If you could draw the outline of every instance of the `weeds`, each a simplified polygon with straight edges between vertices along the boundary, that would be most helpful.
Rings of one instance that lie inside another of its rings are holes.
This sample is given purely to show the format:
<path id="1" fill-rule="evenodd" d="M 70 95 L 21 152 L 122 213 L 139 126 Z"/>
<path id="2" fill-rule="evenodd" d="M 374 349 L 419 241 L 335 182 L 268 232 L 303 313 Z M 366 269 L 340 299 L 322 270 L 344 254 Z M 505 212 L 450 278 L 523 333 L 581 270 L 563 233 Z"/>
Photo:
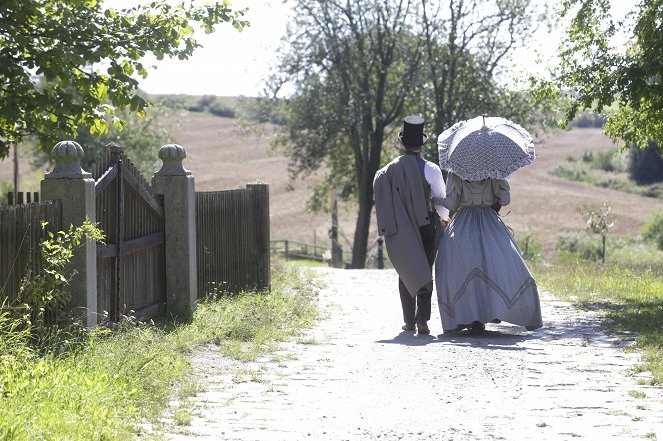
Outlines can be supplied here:
<path id="1" fill-rule="evenodd" d="M 625 245 L 620 254 L 614 255 L 603 265 L 567 254 L 562 255 L 550 265 L 536 264 L 532 266 L 538 284 L 543 288 L 567 300 L 571 300 L 583 307 L 591 308 L 602 312 L 607 319 L 605 325 L 608 330 L 615 333 L 637 333 L 637 347 L 643 351 L 645 363 L 638 369 L 652 372 L 650 383 L 656 385 L 663 384 L 663 273 L 660 253 L 650 248 L 643 250 L 638 243 L 631 242 L 629 246 Z M 643 255 L 651 257 L 643 261 L 638 257 Z"/>
<path id="2" fill-rule="evenodd" d="M 128 316 L 111 331 L 101 330 L 87 332 L 77 345 L 62 346 L 56 351 L 36 351 L 31 341 L 32 324 L 23 317 L 12 316 L 7 309 L 0 309 L 0 440 L 58 439 L 77 440 L 148 438 L 155 435 L 145 432 L 142 422 L 156 421 L 172 397 L 183 399 L 201 389 L 191 375 L 187 353 L 200 344 L 216 342 L 224 352 L 239 359 L 250 359 L 273 348 L 274 341 L 286 339 L 298 334 L 300 329 L 311 325 L 317 314 L 311 287 L 302 280 L 296 269 L 276 261 L 272 293 L 245 293 L 229 298 L 211 298 L 201 303 L 189 324 L 167 322 L 140 323 Z M 191 420 L 190 411 L 183 409 L 176 416 L 177 424 L 188 424 Z M 250 381 L 261 380 L 257 372 Z"/>

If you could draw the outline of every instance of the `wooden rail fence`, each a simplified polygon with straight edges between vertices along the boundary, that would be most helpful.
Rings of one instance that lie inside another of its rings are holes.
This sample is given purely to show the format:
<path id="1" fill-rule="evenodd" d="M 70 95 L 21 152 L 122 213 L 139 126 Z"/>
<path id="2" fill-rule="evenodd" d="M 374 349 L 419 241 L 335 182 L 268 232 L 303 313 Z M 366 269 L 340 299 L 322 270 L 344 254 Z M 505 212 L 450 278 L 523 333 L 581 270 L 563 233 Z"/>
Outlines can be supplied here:
<path id="1" fill-rule="evenodd" d="M 315 261 L 323 262 L 330 259 L 330 250 L 325 247 L 295 241 L 285 240 L 272 240 L 270 244 L 271 252 L 275 254 L 282 254 L 285 259 L 307 259 Z"/>

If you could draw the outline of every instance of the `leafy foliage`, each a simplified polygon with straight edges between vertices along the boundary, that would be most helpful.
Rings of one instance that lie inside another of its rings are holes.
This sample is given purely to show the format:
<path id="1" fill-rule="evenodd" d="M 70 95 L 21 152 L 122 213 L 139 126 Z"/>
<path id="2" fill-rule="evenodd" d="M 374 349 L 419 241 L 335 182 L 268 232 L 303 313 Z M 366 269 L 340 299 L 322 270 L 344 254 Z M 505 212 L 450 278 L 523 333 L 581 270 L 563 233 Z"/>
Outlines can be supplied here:
<path id="1" fill-rule="evenodd" d="M 328 170 L 321 194 L 338 190 L 343 197 L 355 197 L 360 202 L 353 248 L 353 267 L 364 267 L 372 201 L 372 182 L 381 160 L 382 145 L 390 124 L 401 118 L 406 99 L 409 95 L 422 55 L 418 50 L 416 38 L 408 31 L 408 14 L 414 11 L 409 2 L 388 2 L 372 0 L 354 0 L 342 3 L 299 0 L 296 4 L 297 13 L 279 68 L 271 82 L 274 95 L 285 82 L 292 84 L 295 90 L 287 104 L 288 129 L 278 140 L 291 157 L 290 170 L 292 177 L 305 177 L 321 168 Z"/>
<path id="2" fill-rule="evenodd" d="M 497 73 L 504 57 L 516 44 L 527 26 L 529 0 L 503 1 L 472 0 L 468 2 L 451 0 L 430 8 L 423 2 L 408 2 L 373 0 L 353 0 L 345 2 L 297 0 L 294 7 L 297 12 L 283 51 L 284 55 L 270 84 L 274 98 L 286 83 L 294 90 L 280 110 L 287 121 L 287 127 L 276 139 L 276 143 L 288 152 L 291 178 L 304 178 L 319 170 L 324 170 L 325 179 L 313 192 L 315 199 L 310 207 L 320 207 L 331 192 L 337 192 L 343 200 L 357 200 L 358 211 L 353 244 L 352 267 L 363 268 L 366 260 L 370 218 L 373 202 L 372 182 L 379 166 L 394 157 L 398 144 L 394 137 L 405 115 L 420 113 L 433 121 L 426 130 L 438 133 L 466 115 L 509 109 L 508 116 L 532 114 L 526 95 L 509 92 L 497 86 Z M 273 116 L 268 101 L 253 112 L 264 121 Z"/>
<path id="3" fill-rule="evenodd" d="M 530 0 L 505 1 L 501 0 L 449 0 L 445 2 L 422 0 L 421 15 L 421 49 L 425 54 L 415 102 L 432 123 L 432 132 L 437 135 L 458 121 L 472 118 L 481 114 L 499 115 L 516 121 L 523 126 L 529 125 L 541 118 L 533 101 L 524 93 L 508 89 L 499 83 L 500 76 L 508 76 L 508 54 L 525 42 L 534 30 L 533 18 L 534 12 Z"/>
<path id="4" fill-rule="evenodd" d="M 103 241 L 105 234 L 94 224 L 86 220 L 82 225 L 77 227 L 71 226 L 68 231 L 60 231 L 56 233 L 49 232 L 49 238 L 41 243 L 41 255 L 43 263 L 42 272 L 30 272 L 22 282 L 15 304 L 11 307 L 14 315 L 22 316 L 26 324 L 32 329 L 34 344 L 42 349 L 53 341 L 54 334 L 58 332 L 57 327 L 52 327 L 57 324 L 51 320 L 53 316 L 61 323 L 66 321 L 66 310 L 71 298 L 67 288 L 70 280 L 74 273 L 69 264 L 77 249 L 87 240 Z"/>
<path id="5" fill-rule="evenodd" d="M 0 3 L 0 92 L 0 159 L 8 154 L 9 146 L 32 134 L 38 135 L 42 150 L 51 147 L 64 136 L 75 136 L 77 127 L 87 127 L 92 134 L 105 134 L 111 124 L 121 129 L 125 124 L 117 112 L 123 108 L 143 116 L 150 104 L 138 93 L 139 79 L 148 76 L 147 68 L 141 60 L 148 54 L 154 54 L 158 60 L 167 57 L 188 58 L 199 45 L 194 36 L 193 24 L 197 22 L 205 33 L 212 33 L 217 23 L 229 22 L 239 30 L 248 24 L 240 19 L 244 11 L 233 11 L 226 1 L 200 6 L 183 3 L 174 7 L 161 0 L 123 10 L 103 8 L 103 0 L 7 0 Z"/>
<path id="6" fill-rule="evenodd" d="M 642 0 L 633 12 L 632 19 L 616 20 L 611 16 L 610 0 L 564 0 L 563 16 L 572 15 L 566 38 L 560 49 L 561 63 L 552 70 L 553 81 L 538 81 L 538 96 L 564 97 L 568 103 L 563 125 L 569 124 L 580 110 L 589 109 L 608 113 L 604 131 L 614 142 L 621 141 L 626 146 L 633 144 L 645 148 L 651 140 L 663 145 L 663 34 L 661 30 L 661 11 L 663 7 L 663 0 Z"/>

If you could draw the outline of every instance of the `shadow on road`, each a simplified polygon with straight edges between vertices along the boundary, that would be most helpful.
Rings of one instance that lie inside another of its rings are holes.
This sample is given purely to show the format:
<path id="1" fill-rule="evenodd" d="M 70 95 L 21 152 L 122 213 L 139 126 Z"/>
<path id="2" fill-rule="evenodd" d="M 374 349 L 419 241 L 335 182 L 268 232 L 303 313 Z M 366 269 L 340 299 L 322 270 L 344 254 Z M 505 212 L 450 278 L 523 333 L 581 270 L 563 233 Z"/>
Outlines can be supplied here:
<path id="1" fill-rule="evenodd" d="M 376 343 L 389 344 L 399 344 L 409 346 L 422 346 L 436 343 L 483 347 L 487 349 L 498 349 L 521 350 L 525 348 L 513 347 L 526 340 L 540 338 L 536 335 L 528 334 L 517 334 L 490 330 L 485 332 L 480 336 L 470 336 L 467 331 L 463 331 L 450 334 L 441 334 L 437 336 L 427 335 L 416 335 L 410 332 L 402 332 L 391 339 L 385 339 L 376 341 Z"/>
<path id="2" fill-rule="evenodd" d="M 561 339 L 578 340 L 591 340 L 596 343 L 615 346 L 614 339 L 604 335 L 600 330 L 600 320 L 593 319 L 559 323 L 547 323 L 540 329 L 530 332 L 525 331 L 522 327 L 507 324 L 491 325 L 493 329 L 486 329 L 482 335 L 478 336 L 470 335 L 468 330 L 442 334 L 436 336 L 426 335 L 417 335 L 412 332 L 401 332 L 393 338 L 375 341 L 376 343 L 389 344 L 399 344 L 409 346 L 421 346 L 434 343 L 451 344 L 465 346 L 482 347 L 488 349 L 523 350 L 525 347 L 517 347 L 524 342 L 531 340 L 557 340 Z"/>

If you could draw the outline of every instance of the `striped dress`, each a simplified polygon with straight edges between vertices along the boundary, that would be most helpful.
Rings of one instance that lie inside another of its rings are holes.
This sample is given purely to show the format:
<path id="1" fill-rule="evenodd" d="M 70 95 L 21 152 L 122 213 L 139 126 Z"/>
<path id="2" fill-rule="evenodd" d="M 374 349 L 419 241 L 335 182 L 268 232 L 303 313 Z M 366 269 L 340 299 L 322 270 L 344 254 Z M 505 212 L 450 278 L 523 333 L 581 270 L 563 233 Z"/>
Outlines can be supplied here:
<path id="1" fill-rule="evenodd" d="M 538 291 L 535 281 L 526 265 L 510 231 L 492 207 L 495 204 L 506 205 L 510 202 L 509 185 L 506 180 L 487 179 L 474 182 L 463 180 L 449 173 L 446 186 L 447 196 L 443 199 L 434 199 L 435 203 L 457 211 L 440 242 L 435 263 L 435 275 L 439 309 L 444 332 L 453 332 L 471 326 L 474 321 L 485 323 L 501 321 L 523 326 L 530 330 L 542 327 L 542 321 Z"/>

